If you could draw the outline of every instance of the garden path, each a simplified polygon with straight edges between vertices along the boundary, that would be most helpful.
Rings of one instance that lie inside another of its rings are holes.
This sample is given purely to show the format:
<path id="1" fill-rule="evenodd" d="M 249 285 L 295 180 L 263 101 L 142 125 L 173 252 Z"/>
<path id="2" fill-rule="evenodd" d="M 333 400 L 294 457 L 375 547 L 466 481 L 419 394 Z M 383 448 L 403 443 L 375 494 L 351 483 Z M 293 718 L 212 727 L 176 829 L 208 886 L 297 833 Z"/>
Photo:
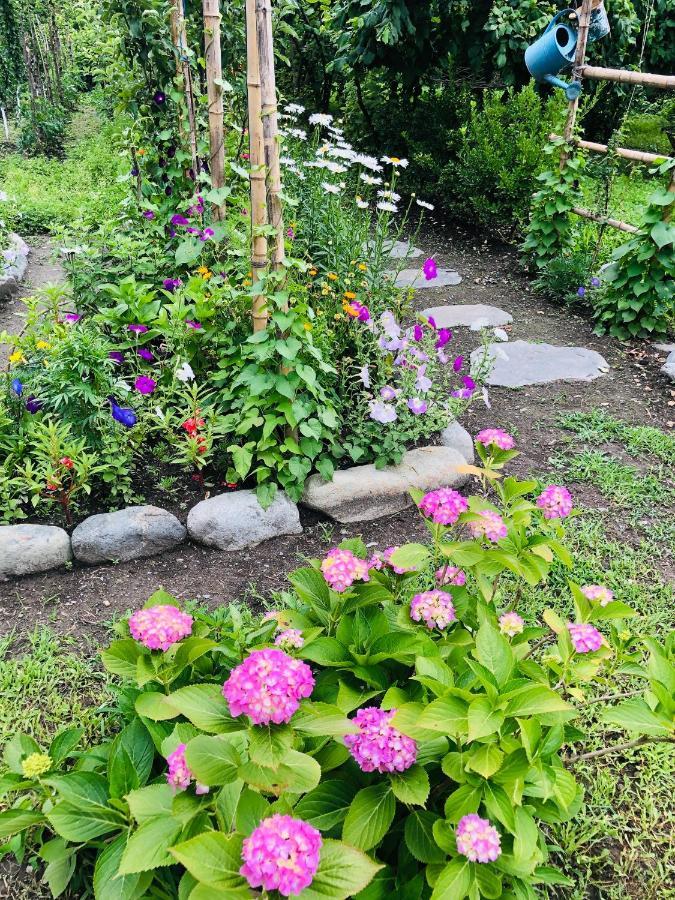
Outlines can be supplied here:
<path id="1" fill-rule="evenodd" d="M 675 392 L 667 377 L 659 371 L 664 355 L 647 344 L 626 346 L 611 338 L 594 336 L 590 319 L 534 293 L 520 268 L 516 249 L 487 242 L 443 223 L 431 223 L 415 242 L 429 254 L 434 253 L 438 265 L 459 271 L 464 281 L 456 287 L 435 287 L 422 290 L 414 301 L 418 310 L 450 303 L 494 305 L 513 314 L 513 324 L 504 326 L 511 339 L 585 347 L 600 352 L 610 366 L 608 373 L 590 382 L 561 382 L 517 388 L 490 387 L 488 409 L 480 399 L 464 416 L 463 423 L 471 433 L 488 426 L 503 427 L 516 435 L 522 455 L 512 464 L 516 474 L 547 477 L 554 455 L 570 456 L 570 434 L 559 426 L 560 416 L 596 408 L 630 423 L 675 429 Z M 258 547 L 230 554 L 188 543 L 157 557 L 116 565 L 82 567 L 50 572 L 0 584 L 0 633 L 14 628 L 24 634 L 38 623 L 50 623 L 57 631 L 106 639 L 105 623 L 113 617 L 139 605 L 160 585 L 181 598 L 201 598 L 213 606 L 239 598 L 255 599 L 285 587 L 285 577 L 303 556 L 320 555 L 346 535 L 361 532 L 366 542 L 381 547 L 423 538 L 424 530 L 414 509 L 368 525 L 344 527 L 321 521 L 317 515 L 303 511 L 304 534 L 271 539 Z M 153 490 L 151 501 L 170 509 L 185 521 L 188 511 L 203 496 L 171 497 Z M 631 544 L 637 540 L 620 516 L 607 519 L 608 538 Z M 457 328 L 452 346 L 466 357 L 478 344 L 478 335 L 467 328 Z M 580 505 L 603 506 L 593 486 L 569 483 Z M 45 271 L 49 253 L 45 250 L 32 259 L 34 282 Z M 666 556 L 660 564 L 664 577 L 675 580 L 675 564 Z"/>
<path id="2" fill-rule="evenodd" d="M 54 246 L 48 238 L 40 237 L 31 246 L 31 251 L 28 258 L 28 265 L 25 279 L 19 292 L 10 300 L 5 303 L 0 304 L 0 331 L 5 330 L 11 334 L 19 334 L 24 327 L 24 308 L 21 302 L 21 298 L 29 296 L 38 289 L 50 283 L 62 283 L 66 277 L 61 264 L 53 259 Z M 11 345 L 3 343 L 0 347 L 0 368 L 4 368 L 11 349 Z"/>

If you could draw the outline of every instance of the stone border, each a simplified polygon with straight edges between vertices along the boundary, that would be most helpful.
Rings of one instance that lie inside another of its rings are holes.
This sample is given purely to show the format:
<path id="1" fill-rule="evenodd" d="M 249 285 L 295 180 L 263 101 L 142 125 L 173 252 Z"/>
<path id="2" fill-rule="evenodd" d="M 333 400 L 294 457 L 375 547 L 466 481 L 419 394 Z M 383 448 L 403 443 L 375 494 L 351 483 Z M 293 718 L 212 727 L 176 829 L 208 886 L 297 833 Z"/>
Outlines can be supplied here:
<path id="1" fill-rule="evenodd" d="M 96 565 L 108 562 L 124 562 L 157 555 L 180 545 L 189 537 L 196 543 L 229 552 L 255 546 L 273 537 L 302 533 L 298 507 L 281 490 L 267 511 L 260 507 L 252 489 L 213 496 L 197 503 L 187 514 L 187 528 L 169 511 L 149 505 L 127 507 L 117 511 L 89 516 L 73 529 L 72 535 L 57 526 L 25 524 L 0 526 L 0 580 L 44 572 L 70 564 L 73 559 L 83 564 Z M 439 436 L 440 444 L 407 451 L 401 464 L 377 470 L 371 464 L 336 471 L 337 480 L 325 482 L 318 476 L 311 477 L 300 505 L 322 511 L 337 522 L 366 522 L 402 511 L 413 503 L 407 490 L 414 486 L 426 491 L 447 486 L 459 487 L 469 478 L 460 468 L 473 462 L 473 442 L 469 433 L 455 420 Z"/>
<path id="2" fill-rule="evenodd" d="M 8 300 L 18 289 L 20 283 L 24 278 L 27 267 L 30 249 L 27 243 L 16 233 L 9 233 L 9 247 L 2 251 L 5 261 L 2 266 L 2 274 L 0 274 L 0 300 Z"/>

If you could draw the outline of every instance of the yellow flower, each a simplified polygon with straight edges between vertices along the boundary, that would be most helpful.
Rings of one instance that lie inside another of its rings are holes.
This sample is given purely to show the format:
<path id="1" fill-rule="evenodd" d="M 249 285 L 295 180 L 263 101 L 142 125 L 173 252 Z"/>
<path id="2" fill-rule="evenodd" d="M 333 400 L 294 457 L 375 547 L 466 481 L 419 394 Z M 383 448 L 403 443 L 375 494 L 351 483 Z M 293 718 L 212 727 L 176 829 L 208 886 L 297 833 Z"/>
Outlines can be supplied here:
<path id="1" fill-rule="evenodd" d="M 339 321 L 344 319 L 344 317 L 342 314 L 338 313 L 334 315 L 334 319 Z"/>
<path id="2" fill-rule="evenodd" d="M 147 151 L 143 148 L 139 148 L 137 152 L 137 154 L 142 156 L 146 154 Z"/>
<path id="3" fill-rule="evenodd" d="M 199 274 L 204 275 L 209 273 L 209 271 L 208 267 L 201 265 L 195 270 Z"/>
<path id="4" fill-rule="evenodd" d="M 39 340 L 36 344 L 36 348 L 40 350 L 45 349 L 49 349 L 50 345 L 49 342 L 47 342 L 43 340 Z"/>
<path id="5" fill-rule="evenodd" d="M 252 286 L 252 281 L 248 278 L 243 281 L 243 285 L 246 287 Z"/>
<path id="6" fill-rule="evenodd" d="M 16 363 L 25 363 L 26 359 L 23 354 L 20 350 L 15 350 L 9 357 L 9 362 L 13 364 Z"/>
<path id="7" fill-rule="evenodd" d="M 303 328 L 307 331 L 311 331 L 313 327 L 313 326 L 311 323 L 307 322 L 305 322 Z"/>
<path id="8" fill-rule="evenodd" d="M 347 300 L 352 300 L 356 299 L 357 294 L 352 291 L 345 291 L 344 296 Z"/>
<path id="9" fill-rule="evenodd" d="M 367 265 L 364 263 L 359 263 L 358 266 L 359 270 L 362 271 L 367 271 Z"/>
<path id="10" fill-rule="evenodd" d="M 312 267 L 309 271 L 309 273 L 311 276 L 315 276 L 317 273 L 317 269 L 313 268 Z"/>
<path id="11" fill-rule="evenodd" d="M 338 275 L 332 272 L 327 273 L 327 278 L 330 280 L 334 280 L 332 281 L 338 280 Z"/>
<path id="12" fill-rule="evenodd" d="M 21 765 L 24 776 L 31 779 L 37 778 L 49 771 L 52 767 L 52 761 L 51 757 L 45 754 L 37 753 L 32 753 L 22 761 Z"/>
<path id="13" fill-rule="evenodd" d="M 328 288 L 326 287 L 324 287 L 321 292 L 321 293 L 323 296 L 327 296 L 330 292 Z"/>

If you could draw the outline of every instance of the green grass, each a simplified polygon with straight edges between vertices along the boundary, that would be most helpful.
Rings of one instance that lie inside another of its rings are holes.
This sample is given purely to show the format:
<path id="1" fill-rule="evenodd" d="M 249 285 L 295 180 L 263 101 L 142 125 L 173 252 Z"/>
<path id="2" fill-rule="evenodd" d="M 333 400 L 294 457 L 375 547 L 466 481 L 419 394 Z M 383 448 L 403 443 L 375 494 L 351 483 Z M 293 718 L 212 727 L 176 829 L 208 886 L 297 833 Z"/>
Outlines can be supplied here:
<path id="1" fill-rule="evenodd" d="M 634 426 L 621 421 L 601 410 L 595 409 L 588 413 L 573 413 L 562 416 L 557 423 L 560 427 L 573 432 L 582 440 L 589 443 L 602 443 L 610 441 L 616 441 L 624 445 L 627 451 L 633 455 L 642 454 L 650 454 L 665 463 L 675 465 L 675 436 L 666 433 L 657 428 L 649 426 Z"/>

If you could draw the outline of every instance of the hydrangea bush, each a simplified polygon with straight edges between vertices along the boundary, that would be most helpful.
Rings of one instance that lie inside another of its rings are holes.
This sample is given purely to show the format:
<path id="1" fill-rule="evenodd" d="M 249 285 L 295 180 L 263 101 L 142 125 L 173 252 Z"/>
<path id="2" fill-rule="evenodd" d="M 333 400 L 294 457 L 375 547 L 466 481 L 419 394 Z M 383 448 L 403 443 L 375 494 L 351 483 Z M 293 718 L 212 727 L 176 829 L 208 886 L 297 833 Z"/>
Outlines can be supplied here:
<path id="1" fill-rule="evenodd" d="M 545 897 L 552 886 L 573 886 L 573 861 L 553 859 L 548 828 L 578 816 L 583 792 L 573 773 L 585 736 L 579 725 L 581 707 L 600 690 L 605 705 L 600 719 L 635 736 L 631 744 L 675 740 L 673 640 L 663 647 L 650 638 L 626 638 L 624 621 L 634 612 L 601 585 L 571 585 L 572 619 L 550 608 L 537 623 L 518 605 L 522 586 L 544 583 L 553 564 L 572 565 L 565 543 L 565 519 L 575 512 L 549 487 L 507 476 L 503 469 L 516 451 L 503 434 L 482 432 L 477 447 L 483 491 L 463 501 L 449 489 L 413 495 L 431 539 L 370 554 L 361 539 L 348 540 L 292 574 L 282 607 L 244 622 L 234 607 L 210 615 L 195 609 L 185 612 L 162 590 L 118 626 L 119 636 L 102 654 L 103 665 L 120 679 L 119 703 L 111 713 L 117 736 L 94 747 L 80 747 L 81 730 L 74 726 L 58 735 L 47 749 L 19 733 L 5 746 L 0 835 L 6 852 L 46 864 L 44 876 L 55 897 L 67 889 L 102 900 L 148 896 L 195 900 L 260 896 L 375 900 L 389 896 L 444 900 Z M 642 679 L 645 696 L 622 700 L 621 678 Z M 474 528 L 486 512 L 501 525 L 494 533 Z"/>

